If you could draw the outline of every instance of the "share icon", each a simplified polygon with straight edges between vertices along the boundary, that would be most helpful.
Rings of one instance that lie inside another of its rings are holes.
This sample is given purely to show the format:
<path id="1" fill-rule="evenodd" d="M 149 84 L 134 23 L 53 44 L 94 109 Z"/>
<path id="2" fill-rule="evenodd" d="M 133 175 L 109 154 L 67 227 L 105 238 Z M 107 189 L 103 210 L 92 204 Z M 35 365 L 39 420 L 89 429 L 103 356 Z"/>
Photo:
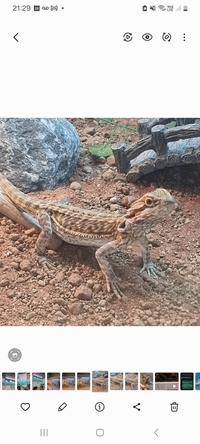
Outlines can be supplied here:
<path id="1" fill-rule="evenodd" d="M 141 410 L 140 407 L 137 406 L 140 406 L 140 403 L 137 404 L 132 407 L 139 411 Z"/>

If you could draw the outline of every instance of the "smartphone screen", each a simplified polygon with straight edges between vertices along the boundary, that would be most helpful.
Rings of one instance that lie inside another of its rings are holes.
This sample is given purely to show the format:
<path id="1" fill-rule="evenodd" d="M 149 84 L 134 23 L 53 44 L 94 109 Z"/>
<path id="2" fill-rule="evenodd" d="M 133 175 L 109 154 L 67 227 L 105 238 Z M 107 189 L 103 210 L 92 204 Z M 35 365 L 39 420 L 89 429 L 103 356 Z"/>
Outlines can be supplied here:
<path id="1" fill-rule="evenodd" d="M 153 443 L 157 438 L 162 443 L 190 440 L 195 444 L 199 442 L 198 393 L 200 386 L 200 372 L 197 349 L 200 320 L 199 289 L 200 128 L 198 51 L 199 45 L 199 5 L 195 2 L 169 4 L 103 1 L 99 3 L 89 0 L 52 3 L 44 2 L 16 4 L 8 0 L 0 5 L 1 71 L 0 132 L 0 412 L 1 419 L 0 440 L 6 444 L 13 442 L 37 444 L 44 440 L 49 444 L 57 442 L 83 443 L 144 442 Z"/>

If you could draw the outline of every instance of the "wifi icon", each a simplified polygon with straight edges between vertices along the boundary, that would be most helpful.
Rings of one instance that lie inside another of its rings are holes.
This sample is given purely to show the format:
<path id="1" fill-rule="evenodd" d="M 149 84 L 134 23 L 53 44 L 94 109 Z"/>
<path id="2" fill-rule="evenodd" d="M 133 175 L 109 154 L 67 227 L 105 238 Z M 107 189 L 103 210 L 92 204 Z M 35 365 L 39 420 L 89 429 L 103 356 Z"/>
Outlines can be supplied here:
<path id="1" fill-rule="evenodd" d="M 165 11 L 166 9 L 164 5 L 159 5 L 158 7 L 161 11 Z"/>

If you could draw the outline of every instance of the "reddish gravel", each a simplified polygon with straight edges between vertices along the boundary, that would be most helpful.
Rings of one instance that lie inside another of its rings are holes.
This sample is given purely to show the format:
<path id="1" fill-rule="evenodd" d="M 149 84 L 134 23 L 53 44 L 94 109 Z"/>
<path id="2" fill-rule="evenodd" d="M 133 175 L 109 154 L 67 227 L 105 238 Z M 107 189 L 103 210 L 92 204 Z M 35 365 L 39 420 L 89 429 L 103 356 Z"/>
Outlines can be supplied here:
<path id="1" fill-rule="evenodd" d="M 51 197 L 55 199 L 68 198 L 71 203 L 86 208 L 101 210 L 124 212 L 126 205 L 146 192 L 161 186 L 169 190 L 177 201 L 178 207 L 169 220 L 151 230 L 148 235 L 151 246 L 152 259 L 163 268 L 163 277 L 150 281 L 140 274 L 142 263 L 139 246 L 135 244 L 130 247 L 127 252 L 113 255 L 112 262 L 115 272 L 121 279 L 121 287 L 128 299 L 122 303 L 113 295 L 107 292 L 104 278 L 95 259 L 93 248 L 64 244 L 56 251 L 47 251 L 56 268 L 48 274 L 33 263 L 31 254 L 38 236 L 0 215 L 0 243 L 1 247 L 0 260 L 0 325 L 5 326 L 39 325 L 58 326 L 72 325 L 87 326 L 115 325 L 138 326 L 200 325 L 200 312 L 199 308 L 200 292 L 200 221 L 199 213 L 200 203 L 200 166 L 170 168 L 154 173 L 135 183 L 127 183 L 124 175 L 117 172 L 113 162 L 113 158 L 96 160 L 89 154 L 87 146 L 91 144 L 106 144 L 113 127 L 104 123 L 97 123 L 92 119 L 69 119 L 77 128 L 81 142 L 81 155 L 74 175 L 68 182 L 51 191 L 30 193 L 40 198 Z M 115 119 L 124 124 L 137 127 L 137 121 L 133 119 Z M 123 130 L 119 128 L 112 142 L 125 140 Z M 130 142 L 137 141 L 137 134 L 129 133 Z"/>

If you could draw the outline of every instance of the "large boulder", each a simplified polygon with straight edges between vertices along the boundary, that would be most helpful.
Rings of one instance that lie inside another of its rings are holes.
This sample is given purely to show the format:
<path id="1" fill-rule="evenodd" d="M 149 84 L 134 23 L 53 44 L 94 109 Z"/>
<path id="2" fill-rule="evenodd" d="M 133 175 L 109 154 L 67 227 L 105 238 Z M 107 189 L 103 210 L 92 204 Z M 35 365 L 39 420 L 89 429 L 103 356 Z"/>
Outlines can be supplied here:
<path id="1" fill-rule="evenodd" d="M 38 190 L 52 189 L 58 183 L 67 179 L 72 175 L 78 159 L 80 150 L 80 144 L 78 135 L 76 129 L 70 122 L 63 118 L 2 118 L 0 122 L 0 172 L 6 175 L 9 180 L 23 191 L 26 192 Z"/>

